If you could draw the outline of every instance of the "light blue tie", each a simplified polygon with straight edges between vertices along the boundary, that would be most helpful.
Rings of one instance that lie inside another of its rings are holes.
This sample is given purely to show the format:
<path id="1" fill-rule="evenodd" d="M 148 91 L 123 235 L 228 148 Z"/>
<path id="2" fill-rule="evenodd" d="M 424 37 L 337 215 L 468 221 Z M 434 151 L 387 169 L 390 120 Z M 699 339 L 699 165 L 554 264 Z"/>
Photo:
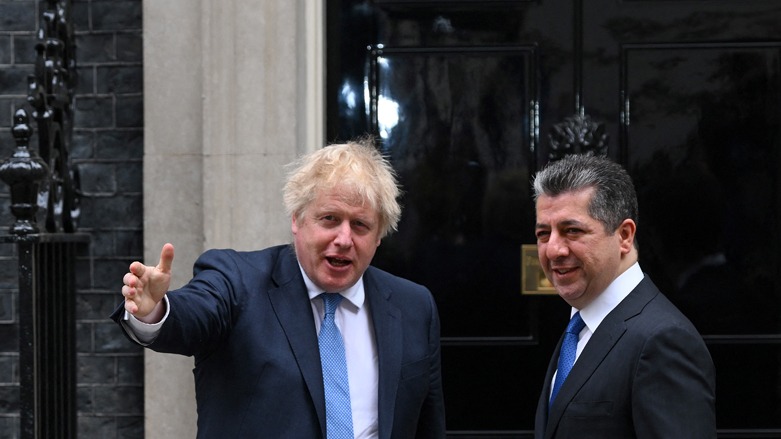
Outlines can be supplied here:
<path id="1" fill-rule="evenodd" d="M 571 319 L 567 327 L 562 344 L 559 357 L 556 376 L 549 402 L 549 407 L 552 406 L 558 392 L 572 368 L 576 358 L 577 346 L 579 338 L 579 334 L 585 325 L 578 311 L 576 312 Z"/>
<path id="2" fill-rule="evenodd" d="M 319 344 L 325 394 L 327 439 L 354 439 L 353 427 L 346 359 L 342 337 L 335 323 L 334 313 L 343 297 L 337 293 L 324 293 L 320 295 L 323 299 L 325 310 L 324 318 L 320 328 L 319 339 Z"/>

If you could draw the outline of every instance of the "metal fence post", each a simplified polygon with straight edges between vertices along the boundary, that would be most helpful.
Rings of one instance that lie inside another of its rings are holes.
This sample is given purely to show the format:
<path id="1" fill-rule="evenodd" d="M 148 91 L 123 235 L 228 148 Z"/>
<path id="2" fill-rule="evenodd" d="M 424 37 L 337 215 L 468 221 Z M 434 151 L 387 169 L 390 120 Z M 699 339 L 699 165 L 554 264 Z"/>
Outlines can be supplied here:
<path id="1" fill-rule="evenodd" d="M 11 210 L 16 222 L 9 228 L 9 234 L 0 236 L 0 243 L 15 244 L 19 263 L 20 434 L 22 439 L 71 439 L 77 436 L 76 407 L 76 348 L 75 344 L 76 318 L 75 310 L 76 288 L 75 275 L 77 250 L 89 243 L 89 235 L 75 232 L 80 211 L 78 171 L 69 164 L 69 148 L 72 138 L 72 95 L 76 79 L 74 38 L 70 20 L 70 1 L 47 0 L 41 17 L 34 74 L 28 78 L 28 102 L 32 108 L 32 115 L 38 127 L 38 149 L 30 148 L 29 141 L 33 132 L 27 112 L 22 108 L 15 112 L 12 132 L 17 145 L 12 155 L 0 165 L 0 178 L 10 186 Z"/>

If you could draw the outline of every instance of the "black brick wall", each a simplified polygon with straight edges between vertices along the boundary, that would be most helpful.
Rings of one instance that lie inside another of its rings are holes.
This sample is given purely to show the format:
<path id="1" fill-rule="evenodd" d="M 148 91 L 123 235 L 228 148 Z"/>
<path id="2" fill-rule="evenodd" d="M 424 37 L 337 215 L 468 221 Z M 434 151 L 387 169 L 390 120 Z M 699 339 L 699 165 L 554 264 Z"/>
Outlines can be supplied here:
<path id="1" fill-rule="evenodd" d="M 143 352 L 124 338 L 108 316 L 120 300 L 121 279 L 131 261 L 142 258 L 142 163 L 143 141 L 142 56 L 142 1 L 73 0 L 72 6 L 79 80 L 74 103 L 74 135 L 71 157 L 80 170 L 83 195 L 80 230 L 91 235 L 90 249 L 78 259 L 76 308 L 78 365 L 77 378 L 78 433 L 80 438 L 143 438 Z M 35 37 L 43 2 L 35 0 L 0 0 L 0 162 L 10 156 L 14 143 L 10 131 L 14 109 L 26 106 L 26 77 L 32 71 Z M 17 267 L 12 244 L 0 244 L 0 438 L 17 438 L 19 434 L 19 383 Z M 8 187 L 0 181 L 0 234 L 14 222 L 9 210 Z"/>

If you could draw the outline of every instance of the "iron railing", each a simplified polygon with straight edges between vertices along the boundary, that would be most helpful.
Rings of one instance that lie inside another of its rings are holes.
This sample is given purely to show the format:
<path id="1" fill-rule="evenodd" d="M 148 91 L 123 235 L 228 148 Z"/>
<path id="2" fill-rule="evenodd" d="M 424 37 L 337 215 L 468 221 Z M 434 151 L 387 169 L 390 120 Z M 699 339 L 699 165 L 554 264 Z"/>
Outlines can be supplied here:
<path id="1" fill-rule="evenodd" d="M 24 439 L 44 439 L 75 438 L 77 434 L 76 418 L 75 273 L 77 254 L 89 243 L 89 234 L 76 233 L 79 214 L 79 178 L 68 157 L 72 136 L 72 98 L 76 80 L 74 36 L 70 21 L 70 1 L 48 0 L 43 8 L 37 38 L 34 74 L 29 76 L 27 100 L 37 128 L 37 149 L 29 146 L 34 133 L 27 110 L 20 108 L 15 111 L 12 132 L 17 146 L 11 156 L 0 165 L 0 178 L 10 186 L 10 208 L 15 220 L 7 235 L 0 236 L 0 242 L 15 245 L 18 259 L 19 287 L 20 437 Z"/>

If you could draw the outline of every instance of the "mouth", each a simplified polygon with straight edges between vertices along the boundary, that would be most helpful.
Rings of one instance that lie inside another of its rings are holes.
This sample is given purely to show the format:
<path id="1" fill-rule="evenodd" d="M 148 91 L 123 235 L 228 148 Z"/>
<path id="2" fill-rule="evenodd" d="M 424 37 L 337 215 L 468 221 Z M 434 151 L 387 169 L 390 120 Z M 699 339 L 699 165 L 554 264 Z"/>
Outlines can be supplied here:
<path id="1" fill-rule="evenodd" d="M 352 260 L 336 257 L 326 257 L 327 262 L 332 266 L 337 267 L 344 267 L 348 266 L 352 264 Z"/>
<path id="2" fill-rule="evenodd" d="M 551 271 L 556 274 L 554 275 L 561 276 L 565 276 L 576 271 L 579 268 L 575 267 L 551 267 Z"/>

